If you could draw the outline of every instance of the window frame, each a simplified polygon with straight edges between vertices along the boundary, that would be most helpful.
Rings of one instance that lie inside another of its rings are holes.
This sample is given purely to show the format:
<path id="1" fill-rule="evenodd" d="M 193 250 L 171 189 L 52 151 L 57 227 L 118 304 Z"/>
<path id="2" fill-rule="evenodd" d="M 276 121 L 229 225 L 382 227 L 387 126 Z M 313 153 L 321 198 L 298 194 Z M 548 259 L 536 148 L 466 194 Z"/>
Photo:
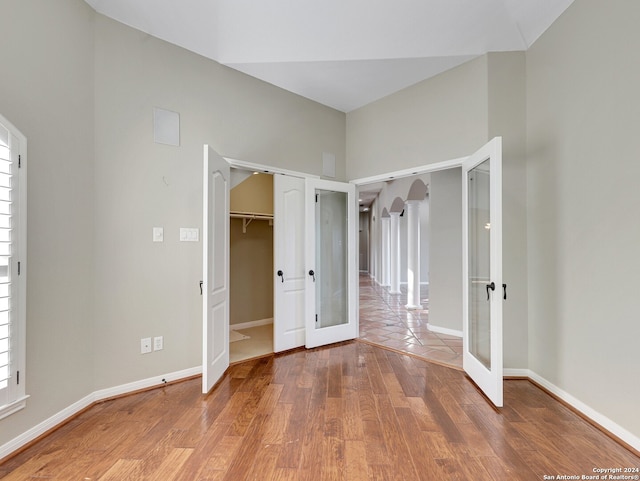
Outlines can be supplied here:
<path id="1" fill-rule="evenodd" d="M 9 146 L 12 164 L 12 214 L 11 262 L 10 267 L 12 273 L 10 297 L 11 310 L 10 333 L 9 339 L 11 352 L 10 369 L 10 381 L 8 387 L 8 402 L 0 406 L 0 420 L 23 409 L 29 396 L 26 393 L 26 298 L 27 273 L 27 139 L 13 124 L 0 114 L 0 124 L 9 131 L 10 141 Z"/>

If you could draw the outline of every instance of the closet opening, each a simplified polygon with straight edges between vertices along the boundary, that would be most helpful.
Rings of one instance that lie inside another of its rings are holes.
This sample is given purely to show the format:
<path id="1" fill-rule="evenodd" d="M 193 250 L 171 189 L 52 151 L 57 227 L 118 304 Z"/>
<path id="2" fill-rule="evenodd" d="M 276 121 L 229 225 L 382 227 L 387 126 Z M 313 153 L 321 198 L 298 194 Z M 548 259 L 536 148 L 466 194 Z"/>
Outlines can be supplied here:
<path id="1" fill-rule="evenodd" d="M 231 168 L 230 205 L 230 263 L 229 350 L 231 363 L 274 353 L 273 337 L 274 299 L 273 271 L 274 267 L 274 240 L 273 229 L 274 207 L 273 174 Z"/>

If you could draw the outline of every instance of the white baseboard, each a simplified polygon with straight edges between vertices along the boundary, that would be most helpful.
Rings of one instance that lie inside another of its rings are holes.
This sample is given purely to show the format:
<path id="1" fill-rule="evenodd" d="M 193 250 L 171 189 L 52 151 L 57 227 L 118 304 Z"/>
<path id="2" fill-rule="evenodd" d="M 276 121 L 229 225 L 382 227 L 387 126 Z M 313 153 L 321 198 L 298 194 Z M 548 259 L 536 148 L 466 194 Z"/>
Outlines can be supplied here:
<path id="1" fill-rule="evenodd" d="M 192 368 L 153 377 L 129 383 L 122 385 L 96 391 L 93 394 L 95 402 L 152 387 L 162 385 L 165 381 L 170 382 L 198 375 L 202 373 L 202 366 Z"/>
<path id="2" fill-rule="evenodd" d="M 96 391 L 84 397 L 40 423 L 15 438 L 0 446 L 0 459 L 3 459 L 50 430 L 63 423 L 78 413 L 97 402 L 112 397 L 163 384 L 163 379 L 169 382 L 201 374 L 202 370 L 201 365 L 193 368 L 157 376 L 111 388 Z"/>
<path id="3" fill-rule="evenodd" d="M 640 437 L 636 436 L 607 417 L 598 412 L 572 395 L 555 385 L 536 373 L 528 369 L 503 369 L 503 375 L 509 377 L 518 377 L 527 378 L 536 383 L 566 403 L 592 421 L 633 448 L 640 451 Z"/>
<path id="4" fill-rule="evenodd" d="M 458 337 L 463 337 L 463 333 L 462 331 L 431 325 L 433 324 L 427 323 L 427 328 L 431 331 L 437 333 L 453 336 Z"/>
<path id="5" fill-rule="evenodd" d="M 520 369 L 506 368 L 504 369 L 503 370 L 503 376 L 507 377 L 520 378 L 531 378 L 531 372 L 527 369 Z"/>
<path id="6" fill-rule="evenodd" d="M 71 405 L 6 443 L 0 447 L 0 459 L 3 459 L 22 447 L 81 411 L 95 402 L 94 394 L 92 393 Z"/>
<path id="7" fill-rule="evenodd" d="M 241 329 L 246 329 L 265 325 L 269 324 L 273 324 L 273 318 L 266 318 L 264 319 L 235 324 L 230 324 L 230 329 L 236 330 Z"/>

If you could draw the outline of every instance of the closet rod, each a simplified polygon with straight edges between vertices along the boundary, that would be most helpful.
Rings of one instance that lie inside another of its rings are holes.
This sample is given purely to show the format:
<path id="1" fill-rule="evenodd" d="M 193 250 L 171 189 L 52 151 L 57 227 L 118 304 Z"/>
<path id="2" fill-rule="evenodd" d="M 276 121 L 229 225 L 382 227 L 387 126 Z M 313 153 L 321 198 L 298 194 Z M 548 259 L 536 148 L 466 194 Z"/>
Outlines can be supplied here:
<path id="1" fill-rule="evenodd" d="M 241 218 L 243 221 L 243 233 L 247 234 L 246 233 L 246 229 L 249 224 L 254 220 L 269 220 L 271 226 L 273 219 L 273 215 L 269 214 L 258 214 L 242 212 L 230 212 L 230 218 Z"/>

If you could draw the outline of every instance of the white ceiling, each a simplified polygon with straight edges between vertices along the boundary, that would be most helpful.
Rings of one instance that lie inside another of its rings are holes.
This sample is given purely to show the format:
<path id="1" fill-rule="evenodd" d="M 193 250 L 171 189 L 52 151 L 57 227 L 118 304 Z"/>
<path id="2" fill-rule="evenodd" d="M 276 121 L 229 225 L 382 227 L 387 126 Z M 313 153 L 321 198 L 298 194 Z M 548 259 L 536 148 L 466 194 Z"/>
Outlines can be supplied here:
<path id="1" fill-rule="evenodd" d="M 85 0 L 97 11 L 118 21 L 290 91 L 344 112 L 353 110 L 488 52 L 526 50 L 574 0 Z"/>

